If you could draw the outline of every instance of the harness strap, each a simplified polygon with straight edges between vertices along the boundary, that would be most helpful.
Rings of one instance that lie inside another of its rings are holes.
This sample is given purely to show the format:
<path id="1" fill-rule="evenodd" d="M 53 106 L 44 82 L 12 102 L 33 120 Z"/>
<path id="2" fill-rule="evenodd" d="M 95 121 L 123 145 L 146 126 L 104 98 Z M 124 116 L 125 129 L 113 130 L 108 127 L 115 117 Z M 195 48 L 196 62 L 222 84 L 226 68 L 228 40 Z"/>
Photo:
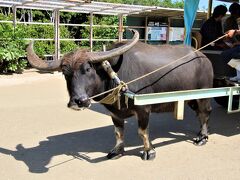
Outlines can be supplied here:
<path id="1" fill-rule="evenodd" d="M 112 68 L 110 63 L 106 60 L 104 61 L 103 61 L 101 65 L 102 65 L 103 69 L 106 71 L 109 76 L 118 86 L 109 94 L 98 102 L 104 104 L 108 104 L 110 105 L 115 103 L 116 101 L 117 103 L 118 109 L 120 109 L 120 97 L 121 97 L 120 93 L 121 91 L 125 91 L 127 88 L 127 87 L 126 83 L 125 83 L 119 79 L 116 72 L 114 72 Z M 125 102 L 126 106 L 128 106 L 128 102 L 125 98 Z"/>

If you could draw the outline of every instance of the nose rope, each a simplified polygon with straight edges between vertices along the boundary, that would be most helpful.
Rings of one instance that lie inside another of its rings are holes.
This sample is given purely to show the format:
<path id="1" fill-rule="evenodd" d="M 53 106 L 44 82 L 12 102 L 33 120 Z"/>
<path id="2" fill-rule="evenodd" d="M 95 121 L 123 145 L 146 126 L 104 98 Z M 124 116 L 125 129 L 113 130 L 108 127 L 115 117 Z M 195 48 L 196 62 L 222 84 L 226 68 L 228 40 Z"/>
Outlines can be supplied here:
<path id="1" fill-rule="evenodd" d="M 106 94 L 112 92 L 108 97 L 107 95 L 106 99 L 111 99 L 111 101 L 115 100 L 116 103 L 116 99 L 120 99 L 116 97 L 120 96 L 120 92 L 123 87 L 126 87 L 130 84 L 144 78 L 153 74 L 164 68 L 173 64 L 193 54 L 203 49 L 221 39 L 228 36 L 228 34 L 226 34 L 222 36 L 209 43 L 202 47 L 197 49 L 190 53 L 182 57 L 177 59 L 170 63 L 160 67 L 155 70 L 152 71 L 146 74 L 132 80 L 126 83 L 122 82 L 122 81 L 120 82 L 124 83 L 124 86 L 120 83 L 117 87 L 111 89 L 103 92 L 99 94 L 93 96 L 89 98 L 90 100 L 95 98 Z M 111 94 L 116 95 L 114 98 L 110 96 L 112 95 Z M 113 94 L 112 90 L 113 91 L 115 92 Z M 118 92 L 118 94 L 115 93 Z M 100 101 L 99 101 L 100 103 L 102 102 Z M 110 100 L 109 101 L 110 103 Z"/>

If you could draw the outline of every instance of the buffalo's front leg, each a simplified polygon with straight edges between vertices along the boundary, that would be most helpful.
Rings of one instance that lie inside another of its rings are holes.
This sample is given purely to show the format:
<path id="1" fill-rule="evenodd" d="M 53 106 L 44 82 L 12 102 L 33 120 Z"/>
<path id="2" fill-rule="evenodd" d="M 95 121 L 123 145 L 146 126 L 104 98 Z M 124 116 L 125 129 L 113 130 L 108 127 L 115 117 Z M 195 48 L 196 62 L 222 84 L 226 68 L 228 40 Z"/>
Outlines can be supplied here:
<path id="1" fill-rule="evenodd" d="M 122 156 L 124 152 L 124 121 L 123 119 L 119 119 L 114 117 L 112 117 L 112 120 L 114 124 L 115 128 L 115 132 L 116 144 L 114 148 L 108 153 L 107 158 L 110 159 L 116 159 Z"/>
<path id="2" fill-rule="evenodd" d="M 137 112 L 138 126 L 139 124 L 138 130 L 139 136 L 142 138 L 144 146 L 144 150 L 142 154 L 141 153 L 141 158 L 144 160 L 153 160 L 155 158 L 156 154 L 156 153 L 149 139 L 148 125 L 149 123 L 149 113 L 145 112 L 139 112 L 138 114 Z"/>

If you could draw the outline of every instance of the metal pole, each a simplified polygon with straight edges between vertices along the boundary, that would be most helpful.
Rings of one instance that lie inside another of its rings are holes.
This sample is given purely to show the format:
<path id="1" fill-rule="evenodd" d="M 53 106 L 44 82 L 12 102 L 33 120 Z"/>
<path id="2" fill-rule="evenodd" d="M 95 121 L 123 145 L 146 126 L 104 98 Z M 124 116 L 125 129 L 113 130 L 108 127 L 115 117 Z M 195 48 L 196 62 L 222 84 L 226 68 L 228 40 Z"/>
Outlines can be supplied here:
<path id="1" fill-rule="evenodd" d="M 13 6 L 13 22 L 14 30 L 15 32 L 16 25 L 16 21 L 17 21 L 16 17 L 16 13 L 17 9 L 16 6 Z"/>
<path id="2" fill-rule="evenodd" d="M 148 37 L 148 18 L 146 15 L 145 20 L 145 35 L 144 42 L 147 43 Z"/>
<path id="3" fill-rule="evenodd" d="M 90 50 L 92 53 L 93 49 L 93 13 L 90 13 L 90 40 L 89 38 L 90 44 Z"/>
<path id="4" fill-rule="evenodd" d="M 118 32 L 119 36 L 118 41 L 121 42 L 123 38 L 123 16 L 121 13 L 119 16 L 119 25 Z"/>
<path id="5" fill-rule="evenodd" d="M 168 23 L 166 37 L 166 43 L 169 44 L 170 40 L 170 34 L 171 22 L 171 18 L 168 18 Z"/>
<path id="6" fill-rule="evenodd" d="M 54 23 L 55 35 L 54 39 L 55 41 L 55 58 L 56 60 L 60 59 L 60 30 L 59 26 L 60 20 L 60 14 L 59 9 L 55 9 L 54 12 Z"/>
<path id="7" fill-rule="evenodd" d="M 212 6 L 212 2 L 214 1 L 210 0 L 208 2 L 208 8 L 207 19 L 211 17 Z"/>

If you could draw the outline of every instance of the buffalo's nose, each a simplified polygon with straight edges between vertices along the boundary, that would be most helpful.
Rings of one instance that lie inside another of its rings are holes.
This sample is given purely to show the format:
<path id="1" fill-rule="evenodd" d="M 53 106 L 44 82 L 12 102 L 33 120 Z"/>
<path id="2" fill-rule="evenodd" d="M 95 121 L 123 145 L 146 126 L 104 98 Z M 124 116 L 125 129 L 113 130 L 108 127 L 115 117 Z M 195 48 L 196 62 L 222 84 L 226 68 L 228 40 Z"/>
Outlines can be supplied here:
<path id="1" fill-rule="evenodd" d="M 74 101 L 78 106 L 83 107 L 88 107 L 90 105 L 90 101 L 87 97 L 84 97 L 80 98 L 74 99 Z"/>

